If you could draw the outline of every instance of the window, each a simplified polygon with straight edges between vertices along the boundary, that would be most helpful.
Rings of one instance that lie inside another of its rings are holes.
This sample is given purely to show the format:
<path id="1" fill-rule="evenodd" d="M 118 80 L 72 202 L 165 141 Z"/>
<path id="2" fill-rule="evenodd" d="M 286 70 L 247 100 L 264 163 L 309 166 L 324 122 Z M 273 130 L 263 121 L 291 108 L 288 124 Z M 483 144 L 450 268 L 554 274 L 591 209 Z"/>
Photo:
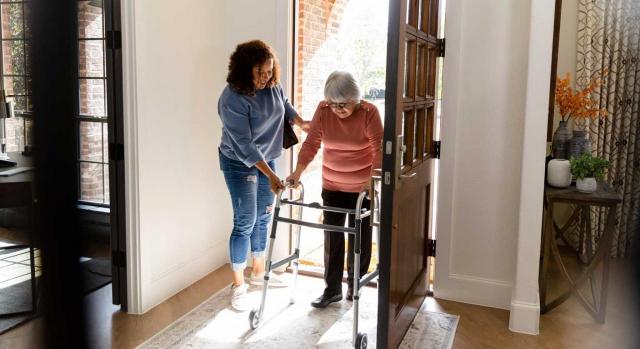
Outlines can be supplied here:
<path id="1" fill-rule="evenodd" d="M 107 206 L 109 202 L 108 129 L 107 87 L 106 48 L 104 5 L 103 0 L 78 0 L 78 50 L 79 54 L 78 79 L 79 102 L 77 115 L 78 135 L 79 200 L 83 202 Z"/>
<path id="2" fill-rule="evenodd" d="M 31 71 L 29 62 L 30 46 L 30 31 L 28 19 L 31 5 L 30 1 L 0 1 L 0 28 L 2 44 L 1 48 L 2 54 L 1 66 L 2 78 L 2 89 L 6 90 L 7 100 L 14 100 L 15 118 L 7 119 L 7 150 L 11 152 L 22 151 L 25 145 L 30 145 L 29 135 L 31 130 L 32 122 L 31 113 L 32 109 L 31 96 Z"/>
<path id="3" fill-rule="evenodd" d="M 79 54 L 78 81 L 79 105 L 76 113 L 78 137 L 79 201 L 108 207 L 109 201 L 107 90 L 107 74 L 105 54 L 104 0 L 78 0 L 78 50 Z M 30 138 L 32 119 L 30 52 L 30 31 L 28 19 L 31 1 L 0 0 L 0 22 L 2 61 L 1 59 L 2 87 L 6 92 L 7 97 L 15 102 L 15 118 L 7 119 L 7 150 L 11 152 L 21 151 L 31 143 Z"/>

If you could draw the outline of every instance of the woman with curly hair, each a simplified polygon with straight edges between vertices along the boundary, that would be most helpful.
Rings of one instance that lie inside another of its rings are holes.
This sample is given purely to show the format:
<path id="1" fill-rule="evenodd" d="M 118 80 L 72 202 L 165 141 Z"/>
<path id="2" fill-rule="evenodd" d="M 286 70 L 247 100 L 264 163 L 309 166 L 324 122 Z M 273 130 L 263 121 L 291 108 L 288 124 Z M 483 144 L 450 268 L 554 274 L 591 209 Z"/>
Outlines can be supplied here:
<path id="1" fill-rule="evenodd" d="M 231 55 L 226 85 L 218 101 L 218 113 L 223 123 L 223 130 L 219 153 L 220 164 L 231 198 L 234 215 L 233 228 L 229 241 L 231 266 L 235 278 L 231 287 L 231 306 L 237 310 L 244 311 L 250 308 L 243 272 L 246 266 L 247 253 L 250 247 L 253 259 L 250 283 L 261 285 L 264 272 L 264 254 L 267 236 L 267 226 L 271 220 L 274 195 L 285 187 L 275 172 L 275 160 L 282 154 L 283 140 L 283 120 L 294 124 L 306 131 L 309 123 L 302 120 L 290 103 L 279 83 L 279 65 L 273 49 L 262 41 L 256 40 L 239 44 Z M 271 275 L 270 286 L 286 286 L 283 282 Z"/>

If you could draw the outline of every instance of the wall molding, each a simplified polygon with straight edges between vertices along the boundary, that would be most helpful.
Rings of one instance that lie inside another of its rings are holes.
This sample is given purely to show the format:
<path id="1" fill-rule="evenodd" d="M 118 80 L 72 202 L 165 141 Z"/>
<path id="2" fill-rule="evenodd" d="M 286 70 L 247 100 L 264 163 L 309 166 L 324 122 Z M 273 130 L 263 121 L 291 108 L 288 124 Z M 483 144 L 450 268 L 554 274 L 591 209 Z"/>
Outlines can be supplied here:
<path id="1" fill-rule="evenodd" d="M 539 327 L 540 305 L 539 303 L 533 303 L 515 301 L 511 301 L 510 312 L 509 330 L 515 332 L 526 334 L 535 335 L 539 335 Z"/>
<path id="2" fill-rule="evenodd" d="M 435 280 L 436 287 L 434 293 L 435 298 L 442 299 L 483 306 L 504 309 L 510 309 L 510 304 L 513 284 L 507 281 L 453 273 L 449 273 L 446 280 Z"/>
<path id="3" fill-rule="evenodd" d="M 142 296 L 140 230 L 139 179 L 138 156 L 139 152 L 138 143 L 137 102 L 137 82 L 135 28 L 135 0 L 122 0 L 122 29 L 123 47 L 122 51 L 123 71 L 123 91 L 125 162 L 125 215 L 126 220 L 127 288 L 128 313 L 135 314 L 142 314 Z"/>
<path id="4" fill-rule="evenodd" d="M 526 100 L 524 114 L 524 120 L 518 229 L 516 268 L 511 306 L 510 331 L 534 334 L 538 334 L 539 320 L 539 289 L 538 285 L 543 209 L 544 178 L 546 149 L 549 93 L 551 73 L 551 63 L 554 23 L 555 0 L 540 0 L 530 2 L 530 13 L 527 78 L 526 83 Z"/>

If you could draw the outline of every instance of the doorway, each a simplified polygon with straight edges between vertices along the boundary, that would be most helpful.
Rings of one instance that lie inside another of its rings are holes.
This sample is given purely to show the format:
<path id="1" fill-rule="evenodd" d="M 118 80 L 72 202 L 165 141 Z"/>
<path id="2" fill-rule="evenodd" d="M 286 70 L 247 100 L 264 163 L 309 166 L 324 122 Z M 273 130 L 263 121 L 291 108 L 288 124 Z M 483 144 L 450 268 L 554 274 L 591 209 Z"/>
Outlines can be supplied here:
<path id="1" fill-rule="evenodd" d="M 380 115 L 384 115 L 385 101 L 385 78 L 387 27 L 389 0 L 331 0 L 320 1 L 298 0 L 295 5 L 294 56 L 294 90 L 293 99 L 296 108 L 304 119 L 311 120 L 318 103 L 324 99 L 324 82 L 332 71 L 343 70 L 351 72 L 360 84 L 364 99 L 377 106 Z M 301 241 L 301 270 L 317 275 L 321 275 L 324 267 L 323 252 L 324 234 L 316 229 L 303 227 L 301 233 L 303 237 Z M 308 166 L 301 180 L 305 185 L 305 201 L 314 202 L 322 202 L 322 153 L 319 152 L 312 163 Z M 304 221 L 322 223 L 322 212 L 317 210 L 303 210 Z M 293 149 L 291 160 L 292 169 L 296 166 L 297 156 L 305 137 L 305 133 L 298 133 L 301 142 Z M 374 269 L 377 263 L 377 253 L 378 243 L 374 238 L 369 272 Z"/>

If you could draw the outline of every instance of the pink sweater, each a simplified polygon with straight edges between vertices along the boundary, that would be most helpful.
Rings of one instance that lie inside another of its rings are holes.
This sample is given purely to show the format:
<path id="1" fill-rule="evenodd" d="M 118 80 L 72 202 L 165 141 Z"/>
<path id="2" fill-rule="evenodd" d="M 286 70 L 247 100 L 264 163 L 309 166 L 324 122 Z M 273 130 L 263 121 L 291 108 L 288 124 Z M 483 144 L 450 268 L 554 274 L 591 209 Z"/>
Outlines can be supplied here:
<path id="1" fill-rule="evenodd" d="M 370 178 L 372 167 L 379 168 L 381 164 L 381 142 L 383 135 L 383 127 L 379 113 L 375 105 L 362 100 L 359 107 L 353 114 L 341 120 L 324 101 L 319 104 L 316 110 L 306 139 L 299 154 L 298 164 L 306 166 L 313 160 L 322 142 L 323 146 L 323 189 L 346 192 L 360 192 L 364 183 Z"/>

